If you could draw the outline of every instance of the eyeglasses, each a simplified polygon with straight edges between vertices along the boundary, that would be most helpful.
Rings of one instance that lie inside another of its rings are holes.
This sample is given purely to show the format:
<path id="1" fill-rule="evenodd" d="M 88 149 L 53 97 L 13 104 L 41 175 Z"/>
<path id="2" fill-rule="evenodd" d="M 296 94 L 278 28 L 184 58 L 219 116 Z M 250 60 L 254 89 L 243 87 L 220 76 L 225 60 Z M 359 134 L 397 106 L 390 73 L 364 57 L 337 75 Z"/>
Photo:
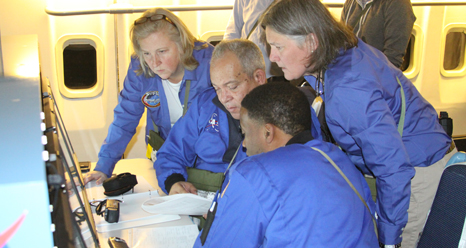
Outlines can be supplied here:
<path id="1" fill-rule="evenodd" d="M 137 25 L 145 23 L 149 21 L 153 22 L 161 20 L 164 20 L 168 22 L 174 26 L 176 29 L 177 27 L 173 21 L 171 20 L 166 16 L 162 14 L 157 14 L 152 16 L 147 17 L 143 17 L 139 18 L 138 19 L 134 21 L 134 25 Z"/>

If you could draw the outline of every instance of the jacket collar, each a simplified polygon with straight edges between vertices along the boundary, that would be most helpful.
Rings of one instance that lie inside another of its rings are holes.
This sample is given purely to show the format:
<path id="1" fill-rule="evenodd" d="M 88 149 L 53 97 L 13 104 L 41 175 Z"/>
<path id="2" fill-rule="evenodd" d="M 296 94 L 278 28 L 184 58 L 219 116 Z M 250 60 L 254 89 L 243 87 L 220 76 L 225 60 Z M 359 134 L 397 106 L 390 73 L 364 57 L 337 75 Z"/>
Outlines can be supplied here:
<path id="1" fill-rule="evenodd" d="M 296 144 L 305 144 L 310 141 L 314 139 L 310 130 L 306 130 L 299 133 L 293 137 L 287 142 L 286 147 L 287 145 Z"/>

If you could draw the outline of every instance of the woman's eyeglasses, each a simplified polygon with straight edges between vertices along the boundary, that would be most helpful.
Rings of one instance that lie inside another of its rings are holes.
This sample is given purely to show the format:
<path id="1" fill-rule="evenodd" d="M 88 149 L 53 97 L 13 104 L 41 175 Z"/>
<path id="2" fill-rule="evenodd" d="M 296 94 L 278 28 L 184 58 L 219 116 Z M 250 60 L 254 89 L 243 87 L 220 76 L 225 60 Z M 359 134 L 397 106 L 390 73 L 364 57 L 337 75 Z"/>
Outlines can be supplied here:
<path id="1" fill-rule="evenodd" d="M 174 22 L 171 20 L 166 16 L 162 14 L 158 14 L 151 16 L 147 17 L 143 17 L 139 18 L 138 19 L 134 21 L 134 25 L 142 24 L 147 22 L 149 21 L 153 22 L 161 20 L 164 20 L 168 22 L 174 26 L 176 28 L 177 28 Z"/>

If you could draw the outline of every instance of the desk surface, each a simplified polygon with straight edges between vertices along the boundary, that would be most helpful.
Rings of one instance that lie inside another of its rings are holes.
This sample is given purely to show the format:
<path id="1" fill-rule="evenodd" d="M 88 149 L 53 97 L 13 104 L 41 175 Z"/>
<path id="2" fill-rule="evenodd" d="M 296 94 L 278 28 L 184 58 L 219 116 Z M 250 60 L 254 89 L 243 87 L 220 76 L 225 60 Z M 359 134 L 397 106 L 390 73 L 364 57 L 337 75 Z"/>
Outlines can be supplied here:
<path id="1" fill-rule="evenodd" d="M 158 185 L 158 184 L 153 164 L 150 160 L 146 159 L 125 159 L 119 161 L 116 165 L 114 170 L 114 174 L 118 174 L 128 172 L 139 176 L 143 176 L 146 180 L 153 188 L 157 189 L 160 195 L 165 195 Z M 129 243 L 131 239 L 131 229 L 123 229 L 125 230 L 120 230 L 101 233 L 98 233 L 98 236 L 101 247 L 105 248 L 109 247 L 108 242 L 108 237 L 117 237 L 121 238 L 125 240 Z M 172 227 L 177 226 L 192 225 L 193 223 L 189 217 L 181 215 L 181 219 L 179 220 L 156 224 L 145 226 L 137 227 L 140 228 Z M 95 163 L 91 163 L 92 170 L 95 166 Z"/>

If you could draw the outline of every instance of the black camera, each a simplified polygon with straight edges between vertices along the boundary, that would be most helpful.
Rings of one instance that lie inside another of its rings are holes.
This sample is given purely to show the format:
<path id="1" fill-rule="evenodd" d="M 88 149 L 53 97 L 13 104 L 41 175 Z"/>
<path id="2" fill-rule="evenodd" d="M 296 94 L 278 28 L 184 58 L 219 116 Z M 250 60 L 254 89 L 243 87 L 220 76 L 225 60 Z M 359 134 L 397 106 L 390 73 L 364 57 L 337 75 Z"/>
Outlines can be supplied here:
<path id="1" fill-rule="evenodd" d="M 136 175 L 126 172 L 127 173 L 122 173 L 118 175 L 107 179 L 103 182 L 103 186 L 105 190 L 104 194 L 108 196 L 117 196 L 129 191 L 134 188 L 134 186 L 138 184 Z"/>
<path id="2" fill-rule="evenodd" d="M 117 223 L 119 220 L 119 200 L 109 199 L 103 201 L 97 206 L 96 210 L 96 214 L 103 216 L 108 223 Z M 105 204 L 105 210 L 104 208 L 103 210 L 104 206 Z"/>
<path id="3" fill-rule="evenodd" d="M 111 237 L 108 239 L 108 243 L 110 247 L 111 248 L 129 248 L 129 247 L 125 241 L 125 240 L 122 239 L 117 237 Z"/>

